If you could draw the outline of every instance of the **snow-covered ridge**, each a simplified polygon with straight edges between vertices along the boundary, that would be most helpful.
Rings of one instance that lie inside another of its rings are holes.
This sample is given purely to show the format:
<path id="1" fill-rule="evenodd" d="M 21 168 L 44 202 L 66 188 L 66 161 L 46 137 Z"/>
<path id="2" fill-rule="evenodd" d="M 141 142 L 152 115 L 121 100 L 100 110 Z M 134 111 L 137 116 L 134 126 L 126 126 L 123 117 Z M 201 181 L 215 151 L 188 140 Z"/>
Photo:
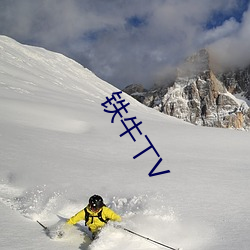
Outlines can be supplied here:
<path id="1" fill-rule="evenodd" d="M 5 36 L 0 36 L 0 70 L 1 76 L 0 80 L 1 94 L 1 105 L 0 110 L 4 111 L 7 106 L 9 110 L 8 114 L 2 115 L 2 119 L 14 120 L 21 124 L 54 130 L 76 133 L 80 133 L 89 129 L 88 123 L 84 120 L 74 119 L 72 115 L 74 111 L 66 107 L 63 110 L 55 106 L 51 107 L 50 103 L 54 103 L 63 101 L 67 102 L 67 95 L 70 94 L 80 101 L 83 106 L 85 102 L 94 104 L 103 102 L 106 96 L 110 96 L 112 92 L 119 90 L 97 77 L 90 71 L 74 61 L 60 54 L 48 51 L 42 48 L 23 45 Z M 137 106 L 141 104 L 127 96 L 127 100 L 133 105 Z M 20 105 L 23 109 L 20 113 Z M 32 107 L 29 102 L 33 102 Z M 19 98 L 13 98 L 14 96 Z"/>
<path id="2" fill-rule="evenodd" d="M 7 37 L 1 36 L 0 42 L 1 68 L 1 84 L 17 92 L 22 92 L 28 94 L 35 94 L 34 90 L 36 90 L 40 86 L 44 91 L 47 87 L 51 92 L 52 86 L 56 87 L 55 89 L 62 92 L 68 90 L 78 93 L 83 93 L 98 98 L 100 94 L 106 94 L 115 89 L 111 85 L 107 88 L 108 83 L 105 84 L 99 77 L 97 83 L 92 85 L 90 80 L 94 77 L 94 74 L 90 71 L 74 61 L 58 53 L 48 51 L 42 48 L 24 45 L 21 44 Z M 16 83 L 12 81 L 10 86 L 10 82 L 8 82 L 8 75 L 13 75 L 14 79 L 21 80 Z"/>

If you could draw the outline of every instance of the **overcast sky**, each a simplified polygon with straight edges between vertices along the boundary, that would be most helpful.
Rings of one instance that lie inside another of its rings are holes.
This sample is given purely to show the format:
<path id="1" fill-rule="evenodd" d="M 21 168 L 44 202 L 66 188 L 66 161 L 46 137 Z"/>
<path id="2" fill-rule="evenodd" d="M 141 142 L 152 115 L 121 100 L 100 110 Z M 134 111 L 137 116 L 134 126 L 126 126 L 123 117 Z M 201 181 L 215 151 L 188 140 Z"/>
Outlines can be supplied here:
<path id="1" fill-rule="evenodd" d="M 141 83 L 147 86 L 166 77 L 168 71 L 185 58 L 201 48 L 210 46 L 217 55 L 224 63 L 250 63 L 250 15 L 249 0 L 0 0 L 0 34 L 9 36 L 22 43 L 44 47 L 50 50 L 60 52 L 74 59 L 103 79 L 120 88 L 132 83 Z"/>

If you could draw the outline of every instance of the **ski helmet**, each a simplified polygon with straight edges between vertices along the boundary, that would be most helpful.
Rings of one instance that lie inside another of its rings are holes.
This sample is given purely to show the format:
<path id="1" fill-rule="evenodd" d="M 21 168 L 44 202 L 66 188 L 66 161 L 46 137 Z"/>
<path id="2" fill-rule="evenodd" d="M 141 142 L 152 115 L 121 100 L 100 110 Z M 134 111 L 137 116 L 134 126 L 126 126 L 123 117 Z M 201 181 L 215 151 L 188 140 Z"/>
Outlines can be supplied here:
<path id="1" fill-rule="evenodd" d="M 91 209 L 98 210 L 103 207 L 104 204 L 103 201 L 102 197 L 98 195 L 94 195 L 90 197 L 89 201 L 89 205 Z"/>

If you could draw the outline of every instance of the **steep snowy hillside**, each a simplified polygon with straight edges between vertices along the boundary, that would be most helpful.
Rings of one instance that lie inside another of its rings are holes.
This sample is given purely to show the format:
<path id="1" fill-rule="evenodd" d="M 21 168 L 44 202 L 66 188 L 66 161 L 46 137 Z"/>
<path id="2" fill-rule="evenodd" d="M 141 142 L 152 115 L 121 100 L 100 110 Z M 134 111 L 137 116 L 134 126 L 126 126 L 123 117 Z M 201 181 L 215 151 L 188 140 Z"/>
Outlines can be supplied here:
<path id="1" fill-rule="evenodd" d="M 124 93 L 120 94 L 126 103 L 131 103 L 121 112 L 122 118 L 117 113 L 112 124 L 113 113 L 104 112 L 105 107 L 101 105 L 118 90 L 75 62 L 61 55 L 39 48 L 22 45 L 7 37 L 0 36 L 0 191 L 1 230 L 0 243 L 1 249 L 55 249 L 109 250 L 164 249 L 158 245 L 109 225 L 102 231 L 99 238 L 92 243 L 85 234 L 84 222 L 68 230 L 62 239 L 50 239 L 36 222 L 37 219 L 53 229 L 56 223 L 64 223 L 57 215 L 68 219 L 87 204 L 89 196 L 96 193 L 102 195 L 106 204 L 122 216 L 122 226 L 174 248 L 180 247 L 186 250 L 210 250 L 215 249 L 226 250 L 235 249 L 248 250 L 250 245 L 249 235 L 250 195 L 249 145 L 250 134 L 242 131 L 215 129 L 194 126 L 165 115 L 146 107 Z M 139 125 L 141 135 L 137 129 L 130 130 L 134 138 L 128 133 L 121 136 L 126 130 L 121 120 L 133 117 L 137 119 L 125 121 L 130 129 L 133 121 L 143 123 Z M 170 173 L 149 177 L 149 172 L 161 158 L 162 160 L 155 171 L 171 170 Z M 152 148 L 134 159 L 133 158 L 149 146 L 148 138 L 158 152 L 158 156 Z"/>

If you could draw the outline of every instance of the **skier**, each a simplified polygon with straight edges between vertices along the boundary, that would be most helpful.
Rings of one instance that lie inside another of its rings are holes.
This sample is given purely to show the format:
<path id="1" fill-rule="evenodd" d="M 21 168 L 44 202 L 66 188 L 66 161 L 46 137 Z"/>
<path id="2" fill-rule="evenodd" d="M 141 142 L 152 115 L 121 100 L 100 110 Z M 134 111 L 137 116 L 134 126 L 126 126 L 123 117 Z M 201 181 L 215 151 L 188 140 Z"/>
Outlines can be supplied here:
<path id="1" fill-rule="evenodd" d="M 106 207 L 101 196 L 97 195 L 94 195 L 89 198 L 89 203 L 86 207 L 70 218 L 67 222 L 67 224 L 71 225 L 75 224 L 81 220 L 85 220 L 85 224 L 89 229 L 92 233 L 92 238 L 94 239 L 97 235 L 101 228 L 105 226 L 105 225 L 109 220 L 121 222 L 121 217 L 112 210 L 110 208 Z"/>

